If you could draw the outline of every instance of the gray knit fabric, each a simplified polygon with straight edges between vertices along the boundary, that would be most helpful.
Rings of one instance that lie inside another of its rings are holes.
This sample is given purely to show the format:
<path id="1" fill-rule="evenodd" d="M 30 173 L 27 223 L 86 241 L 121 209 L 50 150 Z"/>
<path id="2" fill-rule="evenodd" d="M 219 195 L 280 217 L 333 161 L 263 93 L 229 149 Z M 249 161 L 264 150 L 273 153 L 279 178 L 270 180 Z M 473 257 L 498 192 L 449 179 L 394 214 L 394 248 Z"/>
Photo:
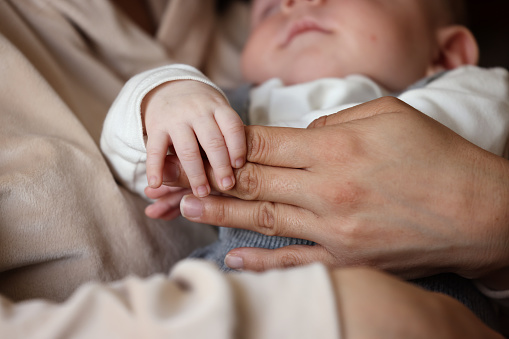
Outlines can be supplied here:
<path id="1" fill-rule="evenodd" d="M 466 306 L 483 321 L 489 326 L 495 330 L 499 331 L 500 327 L 495 306 L 491 301 L 478 291 L 470 280 L 460 277 L 454 274 L 441 274 L 425 278 L 413 280 L 411 282 L 427 290 L 442 293 L 450 296 L 458 300 Z M 233 271 L 224 264 L 224 259 L 227 253 L 234 248 L 243 247 L 252 247 L 273 249 L 291 245 L 314 245 L 314 243 L 306 240 L 282 237 L 272 237 L 249 231 L 244 230 L 219 227 L 219 240 L 212 244 L 204 248 L 196 250 L 191 256 L 197 258 L 209 260 L 216 263 L 223 271 L 228 272 Z"/>

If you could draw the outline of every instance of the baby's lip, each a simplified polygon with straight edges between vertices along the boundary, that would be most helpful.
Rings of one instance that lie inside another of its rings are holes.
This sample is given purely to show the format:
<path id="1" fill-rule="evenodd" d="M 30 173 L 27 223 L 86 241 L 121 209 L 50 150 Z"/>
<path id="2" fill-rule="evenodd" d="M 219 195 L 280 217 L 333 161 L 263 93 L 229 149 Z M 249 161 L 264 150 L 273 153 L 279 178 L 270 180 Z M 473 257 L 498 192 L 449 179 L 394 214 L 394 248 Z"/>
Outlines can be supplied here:
<path id="1" fill-rule="evenodd" d="M 333 32 L 323 27 L 314 20 L 307 18 L 303 18 L 298 20 L 291 22 L 287 27 L 284 34 L 280 44 L 281 47 L 284 47 L 291 43 L 292 40 L 297 36 L 303 33 L 311 31 L 324 33 L 329 34 Z"/>

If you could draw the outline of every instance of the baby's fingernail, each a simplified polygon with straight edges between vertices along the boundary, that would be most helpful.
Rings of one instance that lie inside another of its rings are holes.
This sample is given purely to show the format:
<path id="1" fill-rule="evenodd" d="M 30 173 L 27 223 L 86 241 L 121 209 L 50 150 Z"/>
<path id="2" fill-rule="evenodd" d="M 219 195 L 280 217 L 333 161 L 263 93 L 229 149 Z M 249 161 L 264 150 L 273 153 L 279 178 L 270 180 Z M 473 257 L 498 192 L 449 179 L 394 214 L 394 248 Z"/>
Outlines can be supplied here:
<path id="1" fill-rule="evenodd" d="M 209 194 L 209 190 L 207 186 L 206 185 L 202 185 L 202 186 L 197 187 L 196 192 L 199 198 L 200 197 L 204 197 L 208 195 Z"/>
<path id="2" fill-rule="evenodd" d="M 233 269 L 240 270 L 242 270 L 244 265 L 243 264 L 243 259 L 240 257 L 233 255 L 227 254 L 224 261 L 227 266 Z"/>
<path id="3" fill-rule="evenodd" d="M 203 209 L 203 205 L 201 201 L 199 199 L 192 195 L 187 195 L 182 198 L 180 206 L 181 210 L 181 214 L 186 218 L 197 218 L 202 216 Z"/>
<path id="4" fill-rule="evenodd" d="M 240 158 L 236 160 L 235 163 L 235 168 L 241 168 L 244 164 L 244 159 Z"/>
<path id="5" fill-rule="evenodd" d="M 232 177 L 226 177 L 222 179 L 222 185 L 224 190 L 228 190 L 233 187 L 233 184 L 234 182 Z"/>

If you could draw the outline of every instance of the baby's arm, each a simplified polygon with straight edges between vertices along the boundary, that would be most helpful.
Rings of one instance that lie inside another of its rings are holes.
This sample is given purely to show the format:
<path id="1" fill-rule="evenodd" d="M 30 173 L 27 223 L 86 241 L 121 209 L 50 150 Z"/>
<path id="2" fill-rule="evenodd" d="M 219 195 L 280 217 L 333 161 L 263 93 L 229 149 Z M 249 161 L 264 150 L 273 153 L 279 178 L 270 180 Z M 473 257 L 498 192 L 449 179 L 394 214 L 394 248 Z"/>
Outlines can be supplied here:
<path id="1" fill-rule="evenodd" d="M 189 179 L 193 192 L 197 196 L 202 197 L 210 194 L 210 186 L 207 180 L 200 150 L 200 144 L 214 170 L 216 180 L 222 189 L 227 190 L 233 187 L 235 181 L 232 169 L 241 167 L 245 161 L 246 146 L 243 122 L 236 112 L 232 109 L 222 93 L 210 86 L 201 82 L 193 80 L 180 80 L 166 83 L 152 90 L 145 98 L 142 104 L 142 115 L 144 119 L 147 137 L 147 177 L 150 188 L 159 188 L 163 182 L 162 175 L 164 163 L 168 148 L 173 146 L 178 157 Z"/>

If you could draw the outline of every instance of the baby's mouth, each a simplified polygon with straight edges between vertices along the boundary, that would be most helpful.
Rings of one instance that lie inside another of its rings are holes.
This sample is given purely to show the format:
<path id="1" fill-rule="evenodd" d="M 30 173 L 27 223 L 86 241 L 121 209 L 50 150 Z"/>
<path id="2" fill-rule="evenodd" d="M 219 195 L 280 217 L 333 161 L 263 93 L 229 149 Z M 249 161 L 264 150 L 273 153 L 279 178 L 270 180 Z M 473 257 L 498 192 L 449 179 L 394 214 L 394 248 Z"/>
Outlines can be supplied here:
<path id="1" fill-rule="evenodd" d="M 296 36 L 309 32 L 317 32 L 327 34 L 329 34 L 333 32 L 323 27 L 314 21 L 308 18 L 304 18 L 293 22 L 289 24 L 286 30 L 285 34 L 283 34 L 283 38 L 280 44 L 281 47 L 284 47 L 290 44 Z"/>

